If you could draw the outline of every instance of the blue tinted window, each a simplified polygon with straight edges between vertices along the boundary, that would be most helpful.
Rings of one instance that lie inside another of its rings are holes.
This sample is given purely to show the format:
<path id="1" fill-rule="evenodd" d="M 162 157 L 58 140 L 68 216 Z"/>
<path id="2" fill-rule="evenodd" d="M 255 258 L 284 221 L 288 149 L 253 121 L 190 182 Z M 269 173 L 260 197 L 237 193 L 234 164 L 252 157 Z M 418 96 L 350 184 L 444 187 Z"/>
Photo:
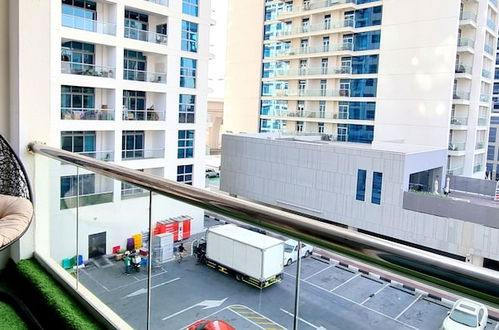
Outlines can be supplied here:
<path id="1" fill-rule="evenodd" d="M 275 39 L 277 36 L 278 32 L 282 30 L 284 25 L 283 23 L 274 23 L 272 24 L 268 24 L 264 25 L 264 40 L 268 40 Z"/>
<path id="2" fill-rule="evenodd" d="M 193 165 L 179 165 L 181 166 L 177 166 L 177 182 L 181 182 L 192 185 Z"/>
<path id="3" fill-rule="evenodd" d="M 356 3 L 359 4 L 363 4 L 373 2 L 378 1 L 380 0 L 357 0 Z"/>
<path id="4" fill-rule="evenodd" d="M 182 13 L 194 16 L 198 16 L 198 0 L 182 0 Z"/>
<path id="5" fill-rule="evenodd" d="M 378 55 L 369 55 L 365 56 L 355 56 L 351 58 L 352 62 L 352 74 L 373 74 L 378 72 Z"/>
<path id="6" fill-rule="evenodd" d="M 278 130 L 280 130 L 282 126 L 282 124 L 281 120 L 269 119 L 261 119 L 260 122 L 260 132 L 270 132 Z"/>
<path id="7" fill-rule="evenodd" d="M 486 171 L 488 172 L 492 172 L 493 170 L 493 164 L 491 163 L 486 163 Z"/>
<path id="8" fill-rule="evenodd" d="M 262 100 L 261 105 L 261 109 L 260 114 L 263 115 L 270 115 L 275 116 L 280 115 L 288 110 L 288 101 L 284 100 Z"/>
<path id="9" fill-rule="evenodd" d="M 376 104 L 375 102 L 339 102 L 340 106 L 348 106 L 348 119 L 367 120 L 374 120 L 375 116 L 375 112 Z"/>
<path id="10" fill-rule="evenodd" d="M 193 158 L 194 144 L 194 130 L 179 130 L 178 133 L 178 158 Z"/>
<path id="11" fill-rule="evenodd" d="M 489 132 L 489 142 L 496 142 L 496 140 L 497 128 L 495 127 L 490 127 Z"/>
<path id="12" fill-rule="evenodd" d="M 277 90 L 284 90 L 288 89 L 288 82 L 276 81 L 272 82 L 263 82 L 262 85 L 262 96 L 276 96 Z"/>
<path id="13" fill-rule="evenodd" d="M 365 27 L 370 26 L 381 25 L 382 9 L 381 5 L 376 7 L 372 7 L 358 10 L 355 11 L 355 27 L 359 28 L 360 27 Z"/>
<path id="14" fill-rule="evenodd" d="M 273 42 L 275 43 L 265 44 L 263 50 L 263 57 L 266 58 L 271 58 L 276 57 L 279 52 L 290 48 L 290 43 L 288 42 Z"/>
<path id="15" fill-rule="evenodd" d="M 379 205 L 381 200 L 382 180 L 382 173 L 378 172 L 374 172 L 373 175 L 373 180 L 372 191 L 371 202 Z"/>
<path id="16" fill-rule="evenodd" d="M 365 196 L 366 178 L 366 170 L 363 170 L 359 169 L 357 175 L 357 185 L 356 196 L 356 200 L 363 201 L 365 200 Z"/>
<path id="17" fill-rule="evenodd" d="M 347 141 L 350 142 L 367 143 L 371 143 L 373 139 L 374 126 L 362 125 L 357 125 L 349 124 L 348 127 L 348 132 Z"/>
<path id="18" fill-rule="evenodd" d="M 364 32 L 360 33 L 356 33 L 354 36 L 354 51 L 361 51 L 366 50 L 379 49 L 380 43 L 380 31 L 378 30 L 376 31 Z"/>
<path id="19" fill-rule="evenodd" d="M 198 32 L 198 24 L 196 23 L 191 22 L 187 21 L 182 21 L 181 45 L 181 49 L 185 51 L 196 52 L 197 52 Z"/>
<path id="20" fill-rule="evenodd" d="M 349 97 L 375 97 L 376 95 L 377 83 L 377 79 L 341 79 L 339 84 L 343 84 L 350 83 L 350 92 Z"/>
<path id="21" fill-rule="evenodd" d="M 495 146 L 488 146 L 487 155 L 487 160 L 494 160 L 494 158 Z"/>
<path id="22" fill-rule="evenodd" d="M 490 124 L 494 124 L 499 125 L 499 116 L 491 116 L 490 120 Z"/>
<path id="23" fill-rule="evenodd" d="M 196 76 L 197 60 L 193 59 L 185 58 L 181 58 L 180 77 L 180 87 L 195 88 L 196 86 Z"/>

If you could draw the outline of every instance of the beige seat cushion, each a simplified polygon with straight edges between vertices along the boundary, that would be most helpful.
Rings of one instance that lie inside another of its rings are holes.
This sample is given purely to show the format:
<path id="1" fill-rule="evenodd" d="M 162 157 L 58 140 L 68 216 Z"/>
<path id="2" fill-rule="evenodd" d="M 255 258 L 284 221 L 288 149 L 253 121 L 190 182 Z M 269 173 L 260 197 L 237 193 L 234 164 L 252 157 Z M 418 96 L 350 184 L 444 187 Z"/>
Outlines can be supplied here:
<path id="1" fill-rule="evenodd" d="M 23 233 L 23 232 L 27 227 L 32 216 L 33 210 L 31 202 L 24 198 L 5 195 L 0 195 L 0 247 L 10 243 Z"/>

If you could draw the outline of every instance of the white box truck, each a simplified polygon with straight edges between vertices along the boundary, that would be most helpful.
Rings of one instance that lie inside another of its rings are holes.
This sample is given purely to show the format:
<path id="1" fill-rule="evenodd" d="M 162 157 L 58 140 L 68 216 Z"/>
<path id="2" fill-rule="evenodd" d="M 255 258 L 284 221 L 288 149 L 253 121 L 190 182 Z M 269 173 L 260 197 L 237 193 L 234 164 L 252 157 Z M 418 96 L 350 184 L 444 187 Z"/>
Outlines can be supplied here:
<path id="1" fill-rule="evenodd" d="M 197 255 L 199 260 L 206 263 L 209 266 L 226 274 L 231 274 L 235 276 L 237 280 L 245 282 L 259 288 L 263 288 L 281 281 L 283 277 L 283 264 L 284 246 L 281 240 L 245 229 L 232 224 L 227 224 L 210 227 L 206 233 L 206 242 L 201 244 L 197 248 Z"/>

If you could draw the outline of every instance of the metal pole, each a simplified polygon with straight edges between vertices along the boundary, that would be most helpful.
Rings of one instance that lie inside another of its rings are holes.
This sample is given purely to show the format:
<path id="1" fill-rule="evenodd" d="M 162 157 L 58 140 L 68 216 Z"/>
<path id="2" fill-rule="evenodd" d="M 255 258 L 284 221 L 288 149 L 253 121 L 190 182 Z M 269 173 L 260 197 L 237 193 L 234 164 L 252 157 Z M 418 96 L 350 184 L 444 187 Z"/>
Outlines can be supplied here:
<path id="1" fill-rule="evenodd" d="M 77 186 L 76 191 L 77 189 L 76 198 L 76 243 L 75 241 L 76 247 L 76 290 L 78 290 L 79 286 L 79 269 L 78 265 L 79 241 L 79 198 L 80 184 L 79 171 L 79 167 L 76 167 L 77 181 Z"/>
<path id="2" fill-rule="evenodd" d="M 295 292 L 295 296 L 294 317 L 294 322 L 293 329 L 296 330 L 298 329 L 298 320 L 299 306 L 300 284 L 301 262 L 301 241 L 298 242 L 297 261 L 296 275 Z"/>
<path id="3" fill-rule="evenodd" d="M 151 329 L 150 328 L 151 311 L 152 277 L 152 248 L 151 250 L 152 244 L 152 193 L 153 192 L 149 191 L 149 215 L 148 213 L 149 220 L 148 247 L 148 261 L 147 266 L 148 264 L 147 289 L 147 326 L 147 330 Z"/>

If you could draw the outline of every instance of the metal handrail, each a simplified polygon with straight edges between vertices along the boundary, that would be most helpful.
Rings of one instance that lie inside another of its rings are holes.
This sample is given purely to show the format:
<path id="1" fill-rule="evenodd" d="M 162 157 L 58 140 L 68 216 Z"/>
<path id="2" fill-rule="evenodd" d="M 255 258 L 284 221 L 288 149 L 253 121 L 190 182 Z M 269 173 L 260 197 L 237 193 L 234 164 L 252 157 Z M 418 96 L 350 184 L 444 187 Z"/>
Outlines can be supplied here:
<path id="1" fill-rule="evenodd" d="M 233 218 L 239 221 L 264 228 L 323 248 L 340 252 L 358 258 L 456 290 L 482 298 L 495 303 L 499 303 L 499 272 L 476 266 L 430 252 L 336 226 L 330 223 L 287 212 L 276 207 L 271 207 L 212 192 L 148 174 L 114 164 L 100 161 L 45 145 L 39 142 L 31 142 L 28 147 L 31 152 L 43 155 L 60 161 L 67 162 L 102 175 L 133 184 L 176 200 Z"/>

